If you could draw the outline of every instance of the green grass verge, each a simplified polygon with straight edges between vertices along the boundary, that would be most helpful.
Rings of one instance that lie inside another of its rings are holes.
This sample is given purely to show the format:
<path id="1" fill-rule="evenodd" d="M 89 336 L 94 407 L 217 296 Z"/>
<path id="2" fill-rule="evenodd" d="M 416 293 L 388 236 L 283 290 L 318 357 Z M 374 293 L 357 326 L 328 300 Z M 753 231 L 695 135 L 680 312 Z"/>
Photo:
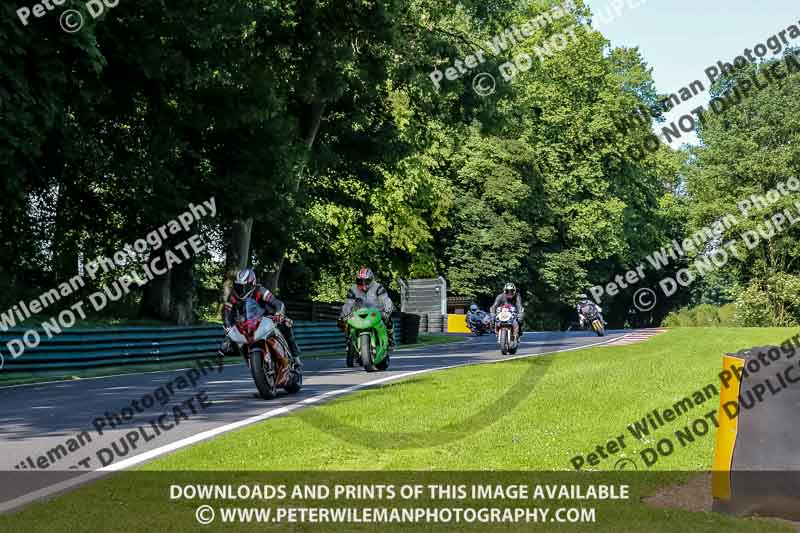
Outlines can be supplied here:
<path id="1" fill-rule="evenodd" d="M 322 406 L 238 431 L 149 464 L 148 470 L 252 469 L 254 461 L 275 470 L 401 470 L 405 469 L 442 470 L 572 470 L 569 459 L 626 432 L 627 425 L 657 408 L 668 408 L 682 398 L 711 383 L 717 384 L 724 354 L 751 346 L 782 342 L 796 333 L 794 329 L 698 328 L 671 331 L 642 344 L 596 348 L 490 365 L 480 365 L 432 373 L 372 390 L 359 392 Z M 483 427 L 471 427 L 455 442 L 440 444 L 433 428 L 458 428 L 460 421 L 494 404 L 503 392 L 517 384 L 522 375 L 529 375 L 531 390 L 512 411 L 493 411 Z M 364 455 L 362 446 L 341 440 L 339 426 L 393 435 L 400 426 L 405 434 L 421 435 L 402 450 L 391 444 L 385 451 Z M 669 471 L 698 471 L 710 468 L 714 441 L 713 434 L 659 462 L 654 468 Z M 687 416 L 686 423 L 719 406 L 716 397 Z M 275 454 L 270 451 L 284 441 L 305 443 L 290 453 Z M 382 417 L 363 408 L 364 402 L 382 406 Z M 631 442 L 626 456 L 636 455 L 644 446 Z M 615 462 L 607 460 L 598 469 L 612 470 Z M 426 441 L 424 434 L 436 435 Z"/>
<path id="2" fill-rule="evenodd" d="M 717 380 L 723 354 L 756 345 L 779 343 L 797 333 L 791 329 L 698 328 L 674 330 L 638 345 L 596 348 L 496 364 L 467 367 L 422 375 L 405 382 L 359 392 L 327 404 L 233 432 L 149 463 L 140 470 L 155 473 L 213 471 L 554 471 L 571 472 L 570 459 L 627 432 L 626 427 L 655 408 L 663 409 Z M 590 527 L 595 531 L 792 531 L 783 523 L 652 508 L 634 499 Z M 80 523 L 75 511 L 102 499 L 104 494 L 125 492 L 126 481 L 123 476 L 106 480 L 48 503 L 36 505 L 0 522 L 21 529 Z M 710 469 L 715 441 L 713 432 L 653 466 L 663 476 L 633 478 L 634 493 L 643 495 Z M 161 512 L 169 514 L 169 502 L 162 490 L 154 488 L 130 493 L 143 501 L 162 502 Z M 120 508 L 118 518 L 131 529 L 141 530 L 135 505 Z M 714 398 L 685 417 L 684 424 L 717 407 L 718 399 Z M 638 458 L 638 451 L 653 444 L 629 440 L 626 457 Z M 559 526 L 557 530 L 586 531 L 587 525 Z M 614 459 L 599 464 L 599 470 L 614 471 Z M 670 434 L 681 426 L 665 426 L 655 437 Z"/>

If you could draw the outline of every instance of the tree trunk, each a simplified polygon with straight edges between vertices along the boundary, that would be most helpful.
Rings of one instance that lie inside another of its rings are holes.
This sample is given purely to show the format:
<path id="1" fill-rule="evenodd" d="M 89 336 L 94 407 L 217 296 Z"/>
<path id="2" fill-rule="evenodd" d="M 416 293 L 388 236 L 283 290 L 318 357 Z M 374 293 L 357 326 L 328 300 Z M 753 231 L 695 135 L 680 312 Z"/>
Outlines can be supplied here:
<path id="1" fill-rule="evenodd" d="M 161 320 L 169 320 L 171 308 L 171 276 L 169 271 L 162 275 L 156 277 L 144 286 L 142 298 L 139 313 L 139 318 L 149 318 Z M 156 251 L 152 251 L 149 261 L 151 261 L 160 254 Z"/>
<path id="2" fill-rule="evenodd" d="M 301 126 L 304 133 L 304 142 L 307 148 L 305 157 L 301 162 L 295 176 L 291 191 L 296 196 L 299 190 L 303 175 L 305 171 L 315 141 L 321 125 L 321 121 L 325 107 L 325 103 L 319 100 L 315 100 L 310 104 L 307 115 Z M 269 278 L 269 283 L 268 287 L 273 291 L 277 290 L 279 285 L 286 254 L 282 253 L 275 264 Z"/>
<path id="3" fill-rule="evenodd" d="M 194 256 L 193 256 L 172 268 L 170 282 L 171 303 L 170 313 L 172 321 L 181 326 L 191 325 L 195 322 L 194 309 L 194 279 L 193 274 L 194 260 Z"/>
<path id="4" fill-rule="evenodd" d="M 68 183 L 64 183 L 59 186 L 58 197 L 56 204 L 55 225 L 52 244 L 53 256 L 52 268 L 55 275 L 54 281 L 57 283 L 75 276 L 78 272 L 79 253 L 78 244 L 73 234 L 73 226 L 71 212 L 73 208 Z"/>
<path id="5" fill-rule="evenodd" d="M 226 272 L 237 271 L 240 269 L 246 268 L 249 263 L 249 256 L 252 233 L 253 221 L 252 217 L 245 220 L 234 220 L 230 229 L 230 235 L 226 252 Z"/>
<path id="6" fill-rule="evenodd" d="M 225 275 L 221 297 L 221 303 L 228 301 L 232 288 L 234 278 L 239 270 L 248 267 L 250 260 L 250 249 L 253 225 L 254 221 L 252 217 L 245 220 L 234 220 L 231 225 L 229 236 L 227 240 Z"/>

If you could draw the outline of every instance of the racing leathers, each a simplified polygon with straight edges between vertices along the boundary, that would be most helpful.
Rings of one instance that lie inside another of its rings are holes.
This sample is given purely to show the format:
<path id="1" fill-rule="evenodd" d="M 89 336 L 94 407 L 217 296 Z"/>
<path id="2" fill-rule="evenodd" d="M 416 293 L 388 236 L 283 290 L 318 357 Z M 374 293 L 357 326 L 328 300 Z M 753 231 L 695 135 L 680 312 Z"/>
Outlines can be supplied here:
<path id="1" fill-rule="evenodd" d="M 262 286 L 257 286 L 251 295 L 244 299 L 241 299 L 232 293 L 228 301 L 224 306 L 223 319 L 226 329 L 234 326 L 240 320 L 250 319 L 264 315 L 279 316 L 283 318 L 276 320 L 276 325 L 286 340 L 294 357 L 299 358 L 302 352 L 296 342 L 293 328 L 290 321 L 285 320 L 285 304 L 266 288 Z M 222 351 L 227 355 L 235 353 L 237 349 L 226 339 Z"/>
<path id="2" fill-rule="evenodd" d="M 498 295 L 490 309 L 490 313 L 494 319 L 496 317 L 498 309 L 505 304 L 512 305 L 515 307 L 517 314 L 517 324 L 520 337 L 523 335 L 524 311 L 524 307 L 523 307 L 521 295 L 517 292 L 512 298 L 503 293 Z"/>
<path id="3" fill-rule="evenodd" d="M 365 289 L 358 285 L 353 285 L 348 292 L 340 313 L 339 322 L 341 326 L 348 316 L 358 307 L 373 307 L 380 310 L 382 319 L 387 329 L 389 346 L 394 349 L 395 344 L 393 323 L 391 316 L 394 309 L 393 304 L 389 296 L 387 291 L 383 285 L 373 280 Z"/>

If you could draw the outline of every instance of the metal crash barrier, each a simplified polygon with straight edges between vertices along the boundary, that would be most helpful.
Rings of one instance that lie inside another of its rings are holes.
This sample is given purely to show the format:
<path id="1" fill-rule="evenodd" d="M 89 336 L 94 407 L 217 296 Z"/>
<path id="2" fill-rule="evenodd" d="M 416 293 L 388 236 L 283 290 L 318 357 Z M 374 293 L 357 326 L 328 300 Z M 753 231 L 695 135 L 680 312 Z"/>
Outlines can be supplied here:
<path id="1" fill-rule="evenodd" d="M 800 427 L 797 422 L 800 393 L 800 358 L 776 346 L 754 348 L 724 357 L 718 417 L 719 423 L 712 476 L 713 511 L 740 516 L 768 516 L 800 521 Z"/>
<path id="2" fill-rule="evenodd" d="M 29 330 L 15 329 L 0 333 L 0 354 L 3 358 L 4 367 L 0 371 L 0 378 L 14 373 L 35 373 L 131 364 L 148 364 L 205 358 L 216 354 L 223 337 L 223 328 L 216 326 L 179 327 L 131 327 L 66 330 L 49 338 L 45 332 L 39 331 L 40 342 L 34 348 L 26 347 L 16 359 L 9 351 L 8 343 L 22 338 Z M 333 321 L 320 322 L 294 321 L 297 342 L 305 353 L 344 350 L 344 334 Z M 411 340 L 404 333 L 402 319 L 393 316 L 396 344 Z M 36 344 L 28 334 L 29 344 Z"/>

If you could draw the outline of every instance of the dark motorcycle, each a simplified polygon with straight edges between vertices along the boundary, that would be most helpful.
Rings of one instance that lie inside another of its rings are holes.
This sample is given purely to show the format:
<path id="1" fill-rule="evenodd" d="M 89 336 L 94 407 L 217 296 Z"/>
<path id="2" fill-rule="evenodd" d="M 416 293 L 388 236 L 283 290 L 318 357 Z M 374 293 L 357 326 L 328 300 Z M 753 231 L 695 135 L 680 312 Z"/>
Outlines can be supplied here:
<path id="1" fill-rule="evenodd" d="M 492 328 L 491 318 L 489 314 L 483 311 L 479 311 L 475 313 L 469 313 L 467 316 L 467 326 L 472 333 L 476 336 L 481 336 L 484 334 L 490 333 Z"/>
<path id="2" fill-rule="evenodd" d="M 583 323 L 592 329 L 598 336 L 603 337 L 606 333 L 604 320 L 597 306 L 590 303 L 581 305 L 579 311 L 583 319 Z"/>

